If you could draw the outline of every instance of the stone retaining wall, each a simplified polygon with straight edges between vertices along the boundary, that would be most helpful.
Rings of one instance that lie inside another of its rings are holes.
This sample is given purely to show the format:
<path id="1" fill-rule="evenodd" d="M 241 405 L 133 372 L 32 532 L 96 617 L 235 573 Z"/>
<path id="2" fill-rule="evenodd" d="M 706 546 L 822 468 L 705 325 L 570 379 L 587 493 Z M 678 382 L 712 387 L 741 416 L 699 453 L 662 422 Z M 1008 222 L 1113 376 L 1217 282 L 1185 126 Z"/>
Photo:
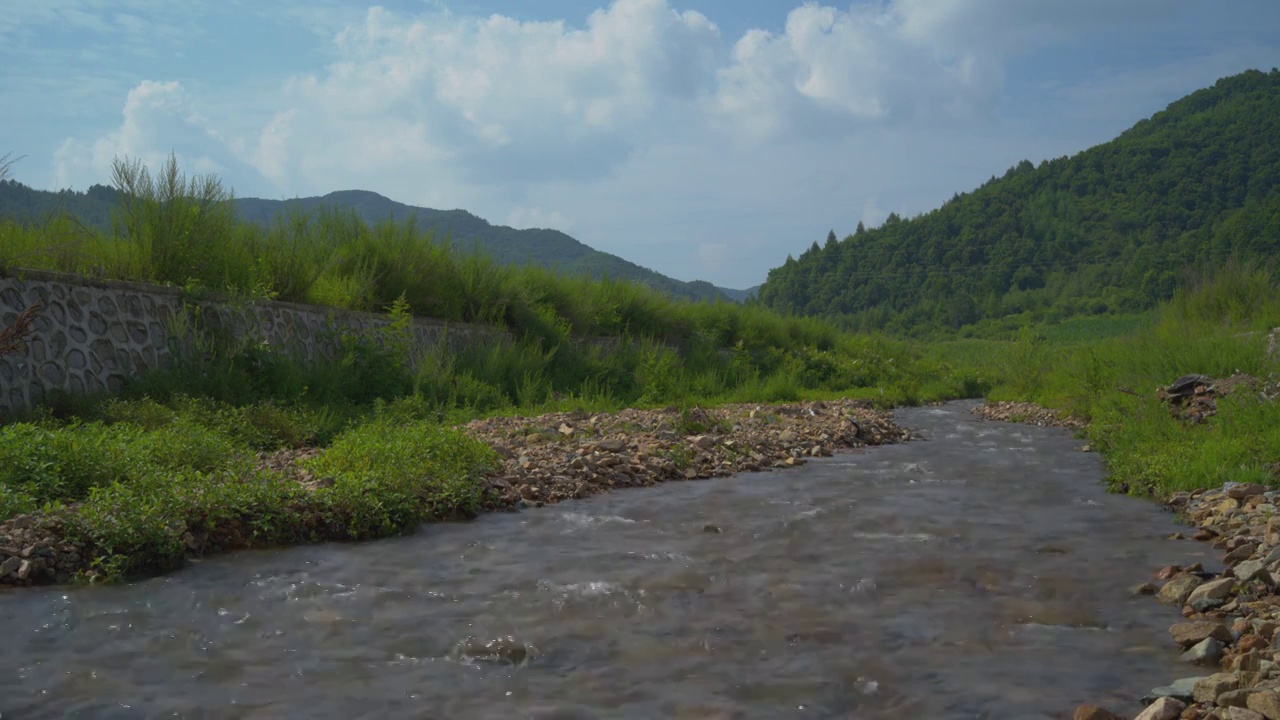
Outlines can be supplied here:
<path id="1" fill-rule="evenodd" d="M 119 389 L 128 378 L 167 366 L 171 359 L 171 342 L 193 318 L 199 318 L 207 328 L 224 331 L 243 342 L 264 343 L 308 360 L 330 355 L 337 348 L 333 330 L 361 331 L 388 324 L 384 315 L 284 302 L 237 303 L 227 298 L 190 300 L 179 289 L 131 282 L 96 280 L 70 275 L 32 271 L 1 271 L 0 276 L 0 327 L 8 327 L 20 312 L 38 301 L 42 305 L 26 347 L 0 359 L 0 413 L 32 407 L 52 390 L 80 393 Z M 415 317 L 413 331 L 419 349 L 427 349 L 443 339 L 455 345 L 502 336 L 501 329 Z"/>

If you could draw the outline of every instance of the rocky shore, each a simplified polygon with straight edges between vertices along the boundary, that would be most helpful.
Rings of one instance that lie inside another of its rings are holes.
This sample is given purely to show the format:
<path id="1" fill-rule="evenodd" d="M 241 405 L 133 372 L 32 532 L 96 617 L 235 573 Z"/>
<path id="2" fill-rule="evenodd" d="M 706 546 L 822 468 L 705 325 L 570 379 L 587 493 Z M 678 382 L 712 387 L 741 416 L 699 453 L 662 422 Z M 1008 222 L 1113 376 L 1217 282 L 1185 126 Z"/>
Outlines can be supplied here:
<path id="1" fill-rule="evenodd" d="M 531 417 L 498 417 L 467 423 L 462 430 L 495 448 L 501 459 L 500 468 L 486 479 L 484 510 L 495 511 L 534 507 L 622 488 L 650 486 L 664 482 L 726 476 L 744 471 L 766 471 L 802 466 L 809 458 L 829 456 L 837 450 L 909 440 L 910 432 L 895 425 L 887 414 L 862 403 L 848 400 L 771 405 L 732 405 L 705 409 L 625 410 L 614 413 L 557 413 Z M 0 523 L 0 586 L 26 586 L 64 582 L 95 576 L 94 560 L 101 555 L 95 547 L 69 537 L 65 512 L 19 516 Z M 251 519 L 233 518 L 197 537 L 188 532 L 183 539 L 190 556 L 253 545 Z M 311 491 L 332 483 L 300 467 L 299 462 L 322 451 L 312 448 L 263 454 L 258 459 L 261 470 L 282 474 Z"/>
<path id="2" fill-rule="evenodd" d="M 1189 667 L 1187 676 L 1151 690 L 1144 699 L 1144 708 L 1135 714 L 1121 714 L 1093 705 L 1083 705 L 1073 714 L 1079 720 L 1280 720 L 1280 491 L 1257 484 L 1228 483 L 1220 488 L 1176 493 L 1163 502 L 1191 527 L 1169 538 L 1209 543 L 1223 554 L 1221 571 L 1208 570 L 1200 563 L 1162 568 L 1132 591 L 1178 609 L 1183 617 L 1169 627 L 1170 646 Z M 1257 394 L 1261 401 L 1275 401 L 1278 385 L 1240 374 L 1218 380 L 1202 375 L 1187 375 L 1156 391 L 1156 396 L 1167 405 L 1171 416 L 1189 425 L 1201 424 L 1217 413 L 1217 399 L 1241 391 Z M 974 413 L 986 419 L 1082 429 L 1084 422 L 1029 403 L 990 403 L 974 409 Z M 1279 465 L 1272 470 L 1272 478 L 1280 478 Z"/>
<path id="3" fill-rule="evenodd" d="M 1146 699 L 1150 704 L 1135 717 L 1146 720 L 1280 720 L 1280 493 L 1260 485 L 1227 483 L 1223 488 L 1176 494 L 1166 501 L 1193 529 L 1188 531 L 1194 541 L 1209 543 L 1224 554 L 1222 571 L 1209 571 L 1197 563 L 1185 567 L 1171 566 L 1160 569 L 1152 580 L 1134 591 L 1154 596 L 1154 600 L 1181 609 L 1182 619 L 1169 627 L 1171 646 L 1190 667 L 1187 676 L 1151 691 Z M 1076 720 L 1102 720 L 1126 717 L 1097 707 L 1085 706 L 1076 711 Z M 1172 539 L 1184 539 L 1181 532 Z"/>
<path id="4" fill-rule="evenodd" d="M 1022 423 L 1044 427 L 1065 427 L 1073 429 L 1082 429 L 1088 424 L 1084 420 L 1028 402 L 1001 401 L 981 404 L 972 410 L 973 414 L 987 420 Z"/>
<path id="5" fill-rule="evenodd" d="M 502 470 L 489 479 L 489 509 L 511 509 L 580 498 L 618 488 L 648 486 L 664 482 L 726 476 L 740 472 L 773 470 L 801 466 L 809 458 L 830 456 L 835 450 L 898 442 L 910 439 L 910 432 L 895 425 L 888 415 L 858 403 L 843 401 L 769 406 L 732 405 L 709 409 L 629 410 L 607 414 L 553 414 L 531 419 L 504 417 L 475 421 L 464 427 L 468 433 L 494 447 L 504 460 Z"/>

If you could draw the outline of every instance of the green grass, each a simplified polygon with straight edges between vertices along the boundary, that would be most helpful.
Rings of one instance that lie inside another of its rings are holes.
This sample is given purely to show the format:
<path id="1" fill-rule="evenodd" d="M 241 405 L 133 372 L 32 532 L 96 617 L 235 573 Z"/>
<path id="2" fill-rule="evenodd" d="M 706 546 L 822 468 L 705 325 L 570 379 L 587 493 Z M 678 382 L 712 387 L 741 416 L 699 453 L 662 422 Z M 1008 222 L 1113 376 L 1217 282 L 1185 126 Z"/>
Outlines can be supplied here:
<path id="1" fill-rule="evenodd" d="M 1280 325 L 1280 285 L 1273 274 L 1251 266 L 1229 265 L 1200 285 L 1179 293 L 1150 320 L 1127 334 L 1083 343 L 1065 340 L 1074 333 L 1058 334 L 1056 342 L 1029 330 L 1000 353 L 1003 381 L 990 393 L 993 399 L 1028 400 L 1071 412 L 1092 422 L 1087 437 L 1107 458 L 1113 483 L 1134 492 L 1159 494 L 1218 485 L 1226 481 L 1276 482 L 1266 468 L 1280 461 L 1280 406 L 1244 392 L 1220 401 L 1217 414 L 1204 424 L 1191 426 L 1174 418 L 1156 398 L 1155 391 L 1183 374 L 1198 373 L 1222 379 L 1238 371 L 1265 380 L 1280 380 L 1280 361 L 1265 354 L 1266 332 Z"/>
<path id="2" fill-rule="evenodd" d="M 1090 343 L 1108 339 L 1127 336 L 1146 328 L 1152 324 L 1155 318 L 1155 313 L 1146 313 L 1094 316 L 1080 316 L 1072 317 L 1055 324 L 1044 326 L 1042 332 L 1048 342 L 1056 345 Z"/>
<path id="3" fill-rule="evenodd" d="M 633 282 L 593 280 L 538 267 L 503 265 L 479 253 L 458 251 L 449 240 L 420 231 L 412 221 L 366 224 L 353 213 L 327 209 L 311 214 L 296 212 L 267 227 L 237 219 L 229 192 L 214 176 L 185 177 L 172 158 L 154 173 L 136 162 L 117 161 L 112 172 L 122 201 L 113 213 L 110 233 L 86 228 L 67 216 L 55 216 L 35 225 L 0 219 L 0 270 L 42 269 L 97 277 L 136 280 L 222 293 L 249 300 L 276 299 L 376 312 L 401 301 L 412 315 L 503 326 L 548 348 L 567 336 L 633 336 L 681 347 L 703 344 L 729 348 L 741 342 L 749 352 L 791 343 L 829 350 L 842 334 L 832 324 L 814 319 L 786 318 L 760 308 L 727 303 L 683 302 Z"/>
<path id="4" fill-rule="evenodd" d="M 822 320 L 785 317 L 755 306 L 681 302 L 635 284 L 562 276 L 543 269 L 500 266 L 477 254 L 463 254 L 404 223 L 367 226 L 353 216 L 329 212 L 285 218 L 268 230 L 235 220 L 221 186 L 211 178 L 184 179 L 171 162 L 154 179 L 140 165 L 116 165 L 117 186 L 126 191 L 111 234 L 94 234 L 62 218 L 35 228 L 0 222 L 0 265 L 41 268 L 223 291 L 241 302 L 277 298 L 387 312 L 389 326 L 365 332 L 337 332 L 337 354 L 306 361 L 203 325 L 196 313 L 180 315 L 171 338 L 172 367 L 131 380 L 117 396 L 77 396 L 48 392 L 41 408 L 0 424 L 0 520 L 32 511 L 58 513 L 68 534 L 86 542 L 103 574 L 115 578 L 164 571 L 180 563 L 192 537 L 200 548 L 368 538 L 402 532 L 425 519 L 466 516 L 481 504 L 479 479 L 493 463 L 491 451 L 448 427 L 470 419 L 498 414 L 700 405 L 859 396 L 883 406 L 981 394 L 991 380 L 920 344 L 884 337 L 848 336 Z M 505 326 L 511 337 L 463 347 L 416 348 L 408 331 L 413 314 Z M 314 491 L 257 466 L 257 452 L 308 446 L 322 449 L 307 467 L 333 484 Z"/>
<path id="5" fill-rule="evenodd" d="M 402 533 L 427 520 L 466 516 L 479 510 L 483 476 L 496 462 L 491 448 L 435 422 L 372 418 L 338 433 L 330 446 L 306 464 L 317 476 L 331 478 L 333 484 L 309 491 L 291 479 L 257 467 L 255 459 L 258 448 L 286 446 L 299 439 L 296 429 L 281 423 L 278 411 L 226 406 L 209 402 L 182 401 L 166 406 L 147 400 L 109 403 L 107 412 L 129 417 L 119 422 L 11 423 L 0 428 L 0 517 L 39 511 L 63 516 L 68 537 L 86 542 L 101 571 L 112 578 L 169 570 L 182 562 L 187 532 L 206 533 L 240 525 L 242 534 L 214 543 L 243 547 L 321 540 L 359 540 Z"/>
<path id="6" fill-rule="evenodd" d="M 501 267 L 478 255 L 459 253 L 406 225 L 368 226 L 348 215 L 293 216 L 264 232 L 225 213 L 226 193 L 210 178 L 185 181 L 171 164 L 153 181 L 137 165 L 117 165 L 117 183 L 131 191 L 110 236 L 94 234 L 61 219 L 36 228 L 0 223 L 0 263 L 218 289 L 250 300 L 274 297 L 388 312 L 387 328 L 337 335 L 338 354 L 306 361 L 205 328 L 192 317 L 173 338 L 173 367 L 132 380 L 117 397 L 50 395 L 37 411 L 0 420 L 0 520 L 31 511 L 58 514 L 69 536 L 82 540 L 107 578 L 164 571 L 182 562 L 190 537 L 209 548 L 381 537 L 409 530 L 426 519 L 468 516 L 481 506 L 481 477 L 494 466 L 493 452 L 449 427 L 480 416 L 550 412 L 854 397 L 885 407 L 967 397 L 1031 400 L 1090 419 L 1089 440 L 1107 457 L 1116 487 L 1159 494 L 1234 480 L 1267 481 L 1267 466 L 1280 460 L 1280 416 L 1275 406 L 1242 396 L 1223 401 L 1211 422 L 1189 428 L 1155 401 L 1154 389 L 1187 372 L 1223 377 L 1239 370 L 1265 379 L 1280 371 L 1263 350 L 1265 330 L 1280 325 L 1280 293 L 1274 276 L 1252 267 L 1232 266 L 1149 315 L 1079 317 L 1056 325 L 1009 325 L 982 337 L 951 337 L 928 342 L 877 335 L 850 335 L 819 319 L 785 317 L 756 306 L 679 302 L 634 284 L 566 277 L 541 269 Z M 408 338 L 410 313 L 504 325 L 513 337 L 460 348 L 416 349 Z M 256 465 L 258 451 L 320 447 L 307 468 L 333 482 L 314 491 Z M 684 430 L 700 431 L 690 413 Z"/>

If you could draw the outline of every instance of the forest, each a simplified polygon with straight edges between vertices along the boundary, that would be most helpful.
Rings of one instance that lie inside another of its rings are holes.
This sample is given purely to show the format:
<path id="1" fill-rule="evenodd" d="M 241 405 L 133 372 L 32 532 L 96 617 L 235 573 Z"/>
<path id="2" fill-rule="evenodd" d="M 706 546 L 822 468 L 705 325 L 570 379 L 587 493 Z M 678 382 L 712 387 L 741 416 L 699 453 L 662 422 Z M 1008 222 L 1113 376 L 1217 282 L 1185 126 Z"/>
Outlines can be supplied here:
<path id="1" fill-rule="evenodd" d="M 1280 69 L 1247 71 L 1187 96 L 1105 144 L 1035 165 L 1025 160 L 971 192 L 959 193 L 938 209 L 910 219 L 892 213 L 879 228 L 860 227 L 840 241 L 835 233 L 771 271 L 757 298 L 765 306 L 786 313 L 825 316 L 852 330 L 879 330 L 923 336 L 1014 317 L 1014 324 L 1053 322 L 1076 316 L 1140 312 L 1172 297 L 1176 290 L 1233 258 L 1266 260 L 1280 253 L 1280 119 Z"/>

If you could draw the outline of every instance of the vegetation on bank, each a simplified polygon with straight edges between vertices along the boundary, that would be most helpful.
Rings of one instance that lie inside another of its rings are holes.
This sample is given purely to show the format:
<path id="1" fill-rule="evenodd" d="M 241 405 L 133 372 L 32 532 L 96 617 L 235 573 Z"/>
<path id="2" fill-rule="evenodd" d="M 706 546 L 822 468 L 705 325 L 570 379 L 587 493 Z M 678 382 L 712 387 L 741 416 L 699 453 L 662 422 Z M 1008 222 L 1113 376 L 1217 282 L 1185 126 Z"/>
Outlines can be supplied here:
<path id="1" fill-rule="evenodd" d="M 1272 328 L 1280 328 L 1280 285 L 1275 274 L 1253 265 L 1230 264 L 1198 285 L 1181 290 L 1158 308 L 1152 323 L 1134 332 L 1088 340 L 1048 341 L 1044 334 L 1027 329 L 1015 343 L 983 342 L 1002 365 L 993 372 L 1001 379 L 990 398 L 1032 401 L 1090 421 L 1086 435 L 1093 447 L 1106 457 L 1113 485 L 1131 492 L 1163 496 L 1176 491 L 1219 486 L 1225 482 L 1278 483 L 1280 462 L 1280 353 L 1268 348 Z M 1228 396 L 1217 399 L 1217 413 L 1203 423 L 1193 424 L 1172 416 L 1169 405 L 1158 398 L 1156 390 L 1187 374 L 1203 374 L 1220 380 L 1240 373 L 1258 379 L 1258 385 L 1243 384 Z"/>
<path id="2" fill-rule="evenodd" d="M 387 313 L 389 325 L 368 332 L 338 332 L 336 355 L 305 361 L 206 325 L 194 304 L 169 328 L 173 366 L 136 379 L 115 397 L 76 397 L 48 391 L 39 410 L 0 424 L 0 521 L 34 510 L 63 517 L 67 533 L 93 549 L 103 573 L 114 576 L 162 570 L 181 560 L 188 536 L 234 526 L 238 534 L 215 543 L 230 546 L 381 536 L 403 531 L 426 518 L 472 514 L 478 507 L 491 455 L 449 428 L 458 422 L 489 414 L 791 400 L 842 395 L 868 398 L 883 406 L 982 394 L 989 381 L 933 349 L 878 336 L 849 336 L 825 321 L 783 317 L 764 308 L 677 301 L 640 285 L 563 276 L 538 268 L 512 268 L 437 243 L 409 222 L 371 227 L 347 213 L 300 215 L 267 231 L 234 217 L 227 193 L 213 177 L 186 179 L 171 161 L 156 177 L 137 164 L 116 163 L 116 180 L 122 191 L 112 234 L 92 233 L 65 219 L 42 226 L 0 225 L 0 264 L 177 284 L 191 291 L 218 290 L 239 303 L 277 297 Z M 491 324 L 511 332 L 480 344 L 418 350 L 410 340 L 411 314 Z M 318 447 L 306 469 L 333 484 L 308 491 L 259 458 L 260 452 Z"/>
<path id="3" fill-rule="evenodd" d="M 438 210 L 402 204 L 370 191 L 338 191 L 319 197 L 272 200 L 253 198 L 232 198 L 229 204 L 237 217 L 265 229 L 303 217 L 312 217 L 336 210 L 355 217 L 372 226 L 388 220 L 412 220 L 418 228 L 465 251 L 479 250 L 500 264 L 530 265 L 593 278 L 636 282 L 678 298 L 694 300 L 744 299 L 746 292 L 723 289 L 704 281 L 679 281 L 609 253 L 598 251 L 557 230 L 496 226 L 464 210 Z M 0 178 L 0 217 L 27 225 L 42 225 L 51 218 L 66 222 L 68 232 L 107 236 L 113 232 L 112 217 L 122 200 L 120 188 L 94 184 L 83 192 L 69 190 L 45 191 Z"/>
<path id="4" fill-rule="evenodd" d="M 213 178 L 184 179 L 171 162 L 155 180 L 139 166 L 120 163 L 116 181 L 128 190 L 111 234 L 88 234 L 72 225 L 0 225 L 0 264 L 167 282 L 222 291 L 243 302 L 275 297 L 387 312 L 388 327 L 337 336 L 338 354 L 307 362 L 206 327 L 194 311 L 172 327 L 173 367 L 138 378 L 116 397 L 72 397 L 51 392 L 36 413 L 0 419 L 0 521 L 31 511 L 59 518 L 68 537 L 82 541 L 108 578 L 164 570 L 180 562 L 193 537 L 215 535 L 210 545 L 228 547 L 385 536 L 410 529 L 425 519 L 468 516 L 483 504 L 483 477 L 494 465 L 493 453 L 450 427 L 485 414 L 532 414 L 555 410 L 605 411 L 623 407 L 783 401 L 840 396 L 865 398 L 883 406 L 976 396 L 1033 401 L 1087 418 L 1089 442 L 1106 456 L 1118 488 L 1159 493 L 1235 480 L 1270 482 L 1280 458 L 1280 414 L 1275 403 L 1241 392 L 1219 401 L 1219 412 L 1205 424 L 1189 425 L 1171 416 L 1154 391 L 1187 372 L 1224 377 L 1240 371 L 1274 383 L 1280 369 L 1264 349 L 1267 331 L 1280 325 L 1280 284 L 1268 268 L 1232 263 L 1148 312 L 1021 325 L 1012 341 L 958 337 L 926 343 L 877 335 L 851 335 L 820 319 L 785 317 L 761 307 L 681 302 L 636 285 L 561 276 L 541 269 L 508 267 L 438 244 L 408 223 L 370 227 L 350 215 L 299 216 L 268 231 L 236 219 L 226 208 L 229 196 Z M 492 324 L 511 330 L 510 337 L 453 349 L 442 344 L 424 354 L 408 341 L 411 312 Z M 308 489 L 261 459 L 260 453 L 318 448 L 304 469 L 327 482 Z M 989 334 L 1009 332 L 992 319 Z"/>
<path id="5" fill-rule="evenodd" d="M 1178 101 L 1109 142 L 1073 155 L 1035 164 L 1025 161 L 970 193 L 961 193 L 938 209 L 909 220 L 892 213 L 878 229 L 859 228 L 841 241 L 832 232 L 824 243 L 772 270 L 757 295 L 764 305 L 782 311 L 838 319 L 846 328 L 926 336 L 1017 315 L 1020 323 L 1051 323 L 1075 316 L 1143 312 L 1168 299 L 1197 274 L 1207 274 L 1231 257 L 1262 260 L 1280 255 L 1280 115 L 1280 69 L 1268 72 L 1251 71 L 1230 77 Z"/>

